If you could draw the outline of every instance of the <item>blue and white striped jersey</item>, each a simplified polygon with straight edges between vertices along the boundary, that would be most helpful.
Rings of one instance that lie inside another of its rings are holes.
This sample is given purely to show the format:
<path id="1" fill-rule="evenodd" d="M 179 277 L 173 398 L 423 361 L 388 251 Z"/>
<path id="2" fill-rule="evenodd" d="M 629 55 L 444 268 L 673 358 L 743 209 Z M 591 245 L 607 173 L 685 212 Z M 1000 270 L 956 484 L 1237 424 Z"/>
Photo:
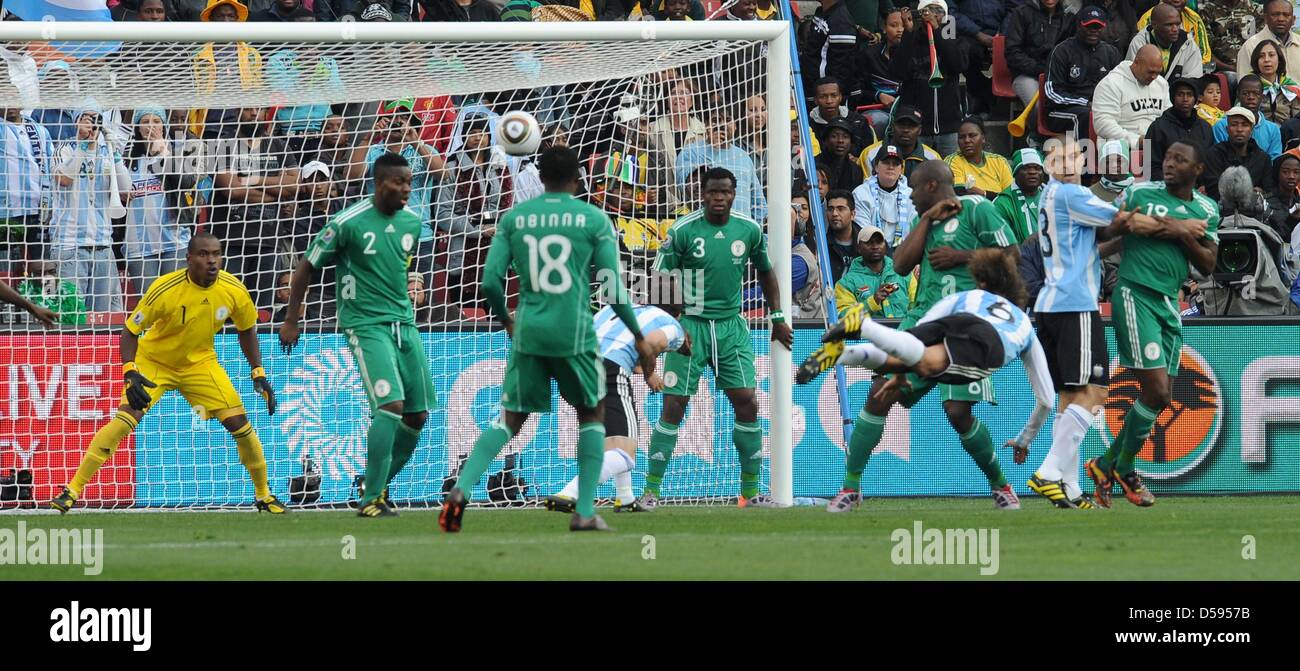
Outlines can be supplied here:
<path id="1" fill-rule="evenodd" d="M 0 219 L 6 219 L 34 215 L 40 212 L 42 196 L 49 188 L 48 167 L 52 159 L 52 144 L 49 133 L 45 128 L 26 118 L 20 123 L 11 123 L 0 117 Z"/>
<path id="2" fill-rule="evenodd" d="M 93 152 L 80 146 L 80 142 L 74 139 L 61 146 L 55 161 L 55 183 L 50 230 L 51 245 L 56 248 L 99 247 L 113 245 L 109 205 L 116 178 L 116 167 L 122 159 L 101 141 Z M 60 176 L 71 177 L 72 183 L 66 186 L 57 183 Z"/>
<path id="3" fill-rule="evenodd" d="M 635 338 L 610 307 L 606 306 L 594 315 L 594 325 L 599 348 L 602 357 L 615 363 L 630 373 L 638 363 L 638 355 L 635 346 Z M 634 306 L 634 313 L 643 336 L 648 336 L 656 330 L 664 330 L 668 338 L 668 351 L 673 351 L 681 347 L 685 339 L 685 330 L 677 320 L 660 308 L 649 306 Z"/>
<path id="4" fill-rule="evenodd" d="M 1052 178 L 1045 188 L 1039 204 L 1039 243 L 1043 251 L 1044 283 L 1034 306 L 1035 312 L 1089 312 L 1097 310 L 1102 278 L 1102 265 L 1097 246 L 1096 229 L 1107 226 L 1118 212 L 1117 208 L 1095 196 L 1090 190 L 1080 185 L 1061 182 Z"/>
<path id="5" fill-rule="evenodd" d="M 1032 324 L 1027 314 L 1006 298 L 983 290 L 972 290 L 957 293 L 943 299 L 932 307 L 917 324 L 922 324 L 955 314 L 969 314 L 988 322 L 997 332 L 1004 349 L 1004 365 L 1016 358 L 1036 341 Z"/>
<path id="6" fill-rule="evenodd" d="M 191 236 L 189 228 L 178 224 L 175 211 L 169 206 L 164 183 L 155 166 L 149 159 L 140 159 L 129 171 L 132 182 L 131 191 L 132 198 L 128 205 L 124 246 L 124 257 L 129 258 L 151 257 L 167 252 L 174 252 L 187 246 Z"/>

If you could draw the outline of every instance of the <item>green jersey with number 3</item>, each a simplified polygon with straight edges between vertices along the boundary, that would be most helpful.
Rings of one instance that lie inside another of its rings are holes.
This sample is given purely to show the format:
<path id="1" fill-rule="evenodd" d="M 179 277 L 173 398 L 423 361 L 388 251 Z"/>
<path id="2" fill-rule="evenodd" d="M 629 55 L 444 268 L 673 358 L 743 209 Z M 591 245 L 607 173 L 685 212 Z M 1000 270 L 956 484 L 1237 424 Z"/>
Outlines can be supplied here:
<path id="1" fill-rule="evenodd" d="M 606 273 L 619 271 L 617 245 L 612 220 L 598 208 L 564 193 L 547 193 L 517 205 L 501 218 L 491 245 L 484 272 L 484 284 L 503 277 L 511 263 L 519 278 L 521 295 L 514 319 L 513 348 L 520 353 L 541 356 L 566 357 L 595 351 L 596 341 L 591 308 L 591 281 L 593 264 L 598 282 Z M 495 305 L 494 312 L 504 308 Z"/>
<path id="2" fill-rule="evenodd" d="M 936 222 L 931 225 L 925 244 L 916 298 L 909 315 L 911 321 L 919 320 L 928 310 L 945 297 L 959 292 L 978 289 L 967 267 L 963 265 L 943 270 L 936 270 L 930 265 L 929 252 L 940 247 L 949 247 L 956 250 L 970 251 L 987 247 L 1005 247 L 1014 244 L 1015 235 L 992 203 L 981 196 L 961 196 L 962 210 L 954 217 L 944 222 Z M 918 216 L 912 226 L 920 225 Z"/>
<path id="3" fill-rule="evenodd" d="M 719 225 L 708 222 L 703 209 L 681 216 L 670 229 L 668 238 L 660 249 L 653 268 L 658 272 L 681 271 L 679 282 L 685 301 L 685 314 L 706 319 L 718 319 L 732 317 L 740 313 L 743 285 L 748 263 L 761 272 L 771 271 L 772 266 L 767 250 L 766 239 L 757 221 L 732 211 L 726 223 Z"/>
<path id="4" fill-rule="evenodd" d="M 420 234 L 420 217 L 406 207 L 390 216 L 385 216 L 374 205 L 373 198 L 367 198 L 337 213 L 314 239 L 306 254 L 307 261 L 318 270 L 332 263 L 337 263 L 336 290 L 338 301 L 337 321 L 340 328 L 345 329 L 369 325 L 397 323 L 414 325 L 414 312 L 407 290 L 407 271 Z"/>
<path id="5" fill-rule="evenodd" d="M 1177 297 L 1180 287 L 1189 274 L 1189 263 L 1183 247 L 1176 241 L 1130 234 L 1124 237 L 1124 253 L 1119 269 L 1119 278 L 1137 286 L 1147 287 L 1171 298 Z M 1195 190 L 1191 201 L 1184 201 L 1170 193 L 1161 182 L 1147 182 L 1133 185 L 1126 189 L 1114 203 L 1119 209 L 1132 210 L 1155 217 L 1164 216 L 1180 220 L 1208 220 L 1204 239 L 1218 243 L 1217 229 L 1220 223 L 1219 207 L 1214 201 Z"/>

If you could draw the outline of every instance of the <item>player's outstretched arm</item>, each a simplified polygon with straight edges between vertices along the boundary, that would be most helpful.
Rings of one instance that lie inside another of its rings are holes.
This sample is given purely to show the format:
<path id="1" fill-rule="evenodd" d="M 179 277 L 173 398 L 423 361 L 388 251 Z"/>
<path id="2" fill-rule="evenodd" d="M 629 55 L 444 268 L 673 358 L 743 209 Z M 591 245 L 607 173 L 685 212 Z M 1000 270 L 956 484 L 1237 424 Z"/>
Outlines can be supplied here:
<path id="1" fill-rule="evenodd" d="M 56 326 L 58 317 L 57 313 L 32 303 L 6 283 L 0 281 L 0 301 L 10 303 L 18 306 L 31 314 L 47 328 L 52 328 Z"/>
<path id="2" fill-rule="evenodd" d="M 512 254 L 507 235 L 493 235 L 483 272 L 481 286 L 490 310 L 511 336 L 513 335 L 513 320 L 508 309 L 505 292 L 506 273 L 512 259 Z"/>
<path id="3" fill-rule="evenodd" d="M 768 270 L 759 272 L 759 282 L 768 306 L 768 315 L 771 322 L 771 339 L 784 345 L 788 350 L 792 350 L 793 344 L 793 332 L 781 308 L 778 279 L 774 271 Z"/>
<path id="4" fill-rule="evenodd" d="M 262 365 L 260 347 L 255 326 L 238 332 L 238 340 L 241 350 L 250 366 L 254 390 L 266 401 L 268 415 L 273 415 L 277 406 L 275 394 L 273 389 L 268 380 Z"/>
<path id="5" fill-rule="evenodd" d="M 285 319 L 279 330 L 280 345 L 286 355 L 297 345 L 299 338 L 299 317 L 301 313 L 301 306 L 315 271 L 314 266 L 305 258 L 300 261 L 291 278 L 290 289 L 290 297 Z M 260 367 L 260 349 L 257 356 L 259 363 L 256 367 Z M 246 357 L 249 352 L 245 351 Z"/>
<path id="6" fill-rule="evenodd" d="M 1055 396 L 1043 348 L 1035 335 L 1028 347 L 1020 354 L 1035 397 L 1035 407 L 1024 428 L 1017 438 L 1006 443 L 1014 449 L 1015 464 L 1023 464 L 1027 458 L 1029 446 L 1039 433 L 1046 420 L 1051 413 L 1055 403 Z"/>

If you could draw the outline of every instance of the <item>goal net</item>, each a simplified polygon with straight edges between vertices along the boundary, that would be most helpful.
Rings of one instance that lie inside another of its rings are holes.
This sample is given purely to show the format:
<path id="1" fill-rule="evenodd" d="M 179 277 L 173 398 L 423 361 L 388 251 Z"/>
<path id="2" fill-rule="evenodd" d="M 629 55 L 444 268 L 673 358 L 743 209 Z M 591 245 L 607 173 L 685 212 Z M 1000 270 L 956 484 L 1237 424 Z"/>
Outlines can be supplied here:
<path id="1" fill-rule="evenodd" d="M 369 409 L 354 362 L 333 319 L 343 291 L 327 267 L 307 292 L 301 344 L 290 356 L 280 352 L 276 330 L 285 317 L 289 273 L 331 215 L 374 191 L 368 166 L 386 150 L 406 156 L 415 177 L 408 206 L 424 220 L 407 281 L 438 398 L 413 459 L 392 485 L 391 498 L 407 505 L 437 503 L 460 461 L 496 414 L 510 341 L 488 314 L 479 279 L 498 217 L 542 189 L 533 157 L 509 157 L 495 144 L 495 123 L 505 111 L 528 110 L 540 121 L 546 145 L 567 143 L 583 161 L 582 197 L 604 209 L 617 224 L 626 282 L 644 302 L 648 268 L 674 219 L 700 206 L 699 175 L 710 166 L 725 166 L 738 177 L 736 210 L 782 233 L 768 237 L 789 306 L 788 136 L 781 142 L 790 90 L 770 86 L 769 65 L 788 68 L 783 24 L 712 22 L 693 26 L 650 24 L 371 25 L 171 24 L 3 24 L 0 33 L 7 73 L 1 77 L 0 278 L 37 303 L 60 312 L 58 328 L 48 331 L 8 305 L 0 308 L 0 472 L 13 480 L 0 506 L 22 506 L 48 499 L 70 480 L 93 434 L 114 415 L 122 394 L 119 342 L 124 323 L 155 278 L 186 267 L 186 243 L 197 230 L 215 233 L 224 245 L 224 268 L 246 284 L 257 307 L 262 359 L 280 403 L 273 417 L 255 392 L 232 325 L 216 335 L 217 357 L 236 387 L 264 447 L 272 492 L 299 505 L 340 506 L 356 498 L 357 476 L 364 473 Z M 80 502 L 91 508 L 217 508 L 249 505 L 253 488 L 228 432 L 173 391 L 160 399 L 85 489 Z M 662 492 L 671 502 L 717 502 L 736 497 L 740 487 L 731 408 L 706 371 L 688 412 Z M 522 505 L 558 491 L 576 472 L 577 418 L 552 389 L 556 414 L 535 416 L 489 469 L 473 498 Z M 789 375 L 773 389 L 765 303 L 752 268 L 743 293 L 757 367 L 767 486 L 772 436 L 784 436 L 775 493 L 789 499 Z M 639 416 L 636 491 L 644 484 L 646 445 L 663 401 L 635 375 L 631 382 Z M 223 320 L 235 306 L 219 305 L 202 318 Z M 789 352 L 781 351 L 776 369 L 790 371 Z M 518 295 L 513 275 L 508 285 L 511 308 Z"/>

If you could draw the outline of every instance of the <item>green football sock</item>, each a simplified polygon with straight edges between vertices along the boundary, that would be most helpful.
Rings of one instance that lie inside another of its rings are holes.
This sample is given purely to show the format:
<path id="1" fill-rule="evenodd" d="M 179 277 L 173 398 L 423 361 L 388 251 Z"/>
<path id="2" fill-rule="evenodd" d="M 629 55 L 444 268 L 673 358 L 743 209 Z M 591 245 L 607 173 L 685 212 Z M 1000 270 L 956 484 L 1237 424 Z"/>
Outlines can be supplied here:
<path id="1" fill-rule="evenodd" d="M 677 441 L 678 425 L 670 424 L 660 420 L 656 425 L 652 433 L 648 449 L 648 463 L 645 490 L 658 496 L 660 492 L 661 482 L 666 471 Z"/>
<path id="2" fill-rule="evenodd" d="M 976 417 L 972 428 L 965 434 L 960 436 L 961 444 L 987 478 L 991 486 L 995 489 L 999 489 L 1007 485 L 1007 481 L 1000 467 L 991 437 L 987 427 Z"/>
<path id="3" fill-rule="evenodd" d="M 885 427 L 886 417 L 873 414 L 864 409 L 855 421 L 853 431 L 850 437 L 848 454 L 846 459 L 845 476 L 842 485 L 843 490 L 860 491 L 860 480 L 871 455 L 882 439 Z"/>
<path id="4" fill-rule="evenodd" d="M 733 442 L 739 454 L 741 473 L 741 495 L 747 499 L 759 494 L 759 482 L 762 463 L 762 431 L 759 422 L 741 422 L 737 421 L 733 430 Z"/>
<path id="5" fill-rule="evenodd" d="M 579 488 L 575 511 L 582 517 L 590 517 L 595 514 L 595 496 L 600 483 L 599 478 L 604 458 L 604 450 L 605 430 L 602 422 L 591 422 L 580 425 L 577 449 L 579 472 L 578 478 Z"/>
<path id="6" fill-rule="evenodd" d="M 1114 469 L 1123 476 L 1135 471 L 1135 458 L 1149 436 L 1158 416 L 1158 412 L 1148 407 L 1138 399 L 1126 415 L 1121 433 L 1125 435 L 1125 440 L 1120 446 L 1119 458 L 1114 462 Z M 1119 444 L 1118 439 L 1114 444 Z"/>
<path id="7" fill-rule="evenodd" d="M 1109 474 L 1119 459 L 1124 443 L 1127 439 L 1130 426 L 1128 422 L 1124 422 L 1105 452 L 1098 459 L 1098 465 L 1104 473 Z"/>
<path id="8" fill-rule="evenodd" d="M 395 438 L 402 423 L 399 415 L 381 409 L 376 411 L 367 435 L 367 463 L 365 477 L 365 483 L 386 483 L 391 464 Z M 366 487 L 366 492 L 361 502 L 362 506 L 368 505 L 378 498 L 384 487 Z"/>
<path id="9" fill-rule="evenodd" d="M 487 430 L 483 431 L 476 441 L 471 453 L 461 468 L 455 488 L 461 491 L 468 500 L 473 489 L 491 463 L 513 436 L 510 430 L 502 422 L 494 422 Z"/>
<path id="10" fill-rule="evenodd" d="M 406 465 L 415 451 L 420 438 L 420 430 L 413 428 L 404 422 L 400 424 L 394 445 L 392 459 L 387 482 L 389 485 Z"/>

